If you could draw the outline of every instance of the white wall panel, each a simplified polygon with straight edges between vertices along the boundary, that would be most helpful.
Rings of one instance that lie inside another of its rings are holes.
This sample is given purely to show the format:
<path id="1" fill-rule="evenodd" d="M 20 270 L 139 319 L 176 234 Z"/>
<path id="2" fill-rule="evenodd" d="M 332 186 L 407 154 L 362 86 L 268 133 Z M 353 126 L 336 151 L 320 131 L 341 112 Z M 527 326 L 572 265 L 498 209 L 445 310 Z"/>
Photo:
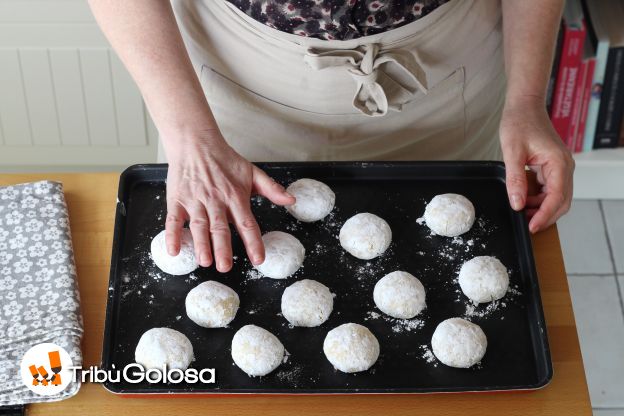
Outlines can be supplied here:
<path id="1" fill-rule="evenodd" d="M 52 23 L 66 24 L 71 23 L 90 23 L 94 22 L 94 18 L 90 12 L 87 0 L 0 0 L 0 23 L 43 23 L 47 24 Z"/>
<path id="2" fill-rule="evenodd" d="M 108 50 L 104 49 L 80 50 L 80 61 L 86 105 L 87 116 L 89 123 L 89 133 L 91 144 L 96 145 L 116 146 L 118 142 L 116 113 L 113 93 Z"/>
<path id="3" fill-rule="evenodd" d="M 26 24 L 22 23 L 14 24 L 0 24 L 0 48 L 51 48 L 68 47 L 85 48 L 100 47 L 104 48 L 108 47 L 108 43 L 98 27 L 95 23 L 85 24 L 81 23 L 77 24 Z"/>
<path id="4" fill-rule="evenodd" d="M 4 145 L 4 136 L 2 123 L 2 119 L 0 117 L 0 146 Z"/>
<path id="5" fill-rule="evenodd" d="M 18 51 L 16 49 L 8 50 L 0 50 L 0 117 L 2 124 L 5 145 L 30 145 L 32 141 L 28 111 L 23 86 L 21 67 Z"/>
<path id="6" fill-rule="evenodd" d="M 90 144 L 82 80 L 78 50 L 74 49 L 52 49 L 50 53 L 51 72 L 55 90 L 58 120 L 61 134 L 62 145 L 77 145 L 86 146 Z"/>
<path id="7" fill-rule="evenodd" d="M 85 0 L 0 0 L 0 168 L 9 167 L 46 165 L 53 166 L 109 166 L 156 161 L 157 133 L 147 112 L 138 89 L 98 28 Z"/>
<path id="8" fill-rule="evenodd" d="M 142 98 L 131 77 L 117 56 L 111 53 L 110 58 L 112 79 L 119 139 L 120 146 L 146 146 L 146 126 L 143 102 Z"/>
<path id="9" fill-rule="evenodd" d="M 25 93 L 31 127 L 33 145 L 56 145 L 60 144 L 60 136 L 58 120 L 56 113 L 55 95 L 52 80 L 50 68 L 48 51 L 40 49 L 29 49 L 25 50 L 20 50 L 19 54 Z"/>

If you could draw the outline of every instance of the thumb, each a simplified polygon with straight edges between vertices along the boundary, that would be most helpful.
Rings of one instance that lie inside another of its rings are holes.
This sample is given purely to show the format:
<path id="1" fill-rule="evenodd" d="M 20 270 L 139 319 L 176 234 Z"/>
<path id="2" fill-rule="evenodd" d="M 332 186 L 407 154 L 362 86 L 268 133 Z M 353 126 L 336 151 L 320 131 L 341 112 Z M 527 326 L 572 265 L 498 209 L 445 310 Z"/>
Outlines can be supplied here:
<path id="1" fill-rule="evenodd" d="M 506 171 L 506 186 L 511 207 L 516 211 L 520 211 L 525 207 L 526 203 L 528 188 L 525 167 L 526 158 L 523 152 L 516 150 L 504 153 L 504 160 Z"/>
<path id="2" fill-rule="evenodd" d="M 285 190 L 283 186 L 278 183 L 270 177 L 263 171 L 257 167 L 253 165 L 253 187 L 256 193 L 267 198 L 276 205 L 291 205 L 295 203 L 296 199 Z"/>

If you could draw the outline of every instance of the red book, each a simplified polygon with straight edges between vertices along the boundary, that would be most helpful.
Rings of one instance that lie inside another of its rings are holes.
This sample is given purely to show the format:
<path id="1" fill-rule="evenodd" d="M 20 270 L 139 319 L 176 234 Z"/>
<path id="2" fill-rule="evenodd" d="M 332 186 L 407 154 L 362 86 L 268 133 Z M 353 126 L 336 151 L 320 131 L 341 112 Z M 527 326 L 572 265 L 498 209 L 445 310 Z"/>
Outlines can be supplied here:
<path id="1" fill-rule="evenodd" d="M 574 152 L 576 144 L 577 134 L 579 125 L 580 113 L 582 105 L 582 101 L 584 90 L 585 78 L 587 71 L 587 60 L 583 60 L 581 64 L 579 75 L 575 88 L 570 120 L 566 138 L 564 141 L 571 152 Z"/>
<path id="2" fill-rule="evenodd" d="M 571 122 L 574 98 L 580 73 L 583 50 L 583 46 L 586 35 L 585 25 L 583 24 L 579 27 L 572 27 L 564 21 L 564 37 L 561 57 L 553 99 L 553 104 L 551 116 L 551 120 L 555 129 L 564 142 L 568 139 L 568 132 Z"/>
<path id="3" fill-rule="evenodd" d="M 585 61 L 587 65 L 587 69 L 583 87 L 583 96 L 580 111 L 580 116 L 577 131 L 574 151 L 575 153 L 582 152 L 585 138 L 585 130 L 589 103 L 590 101 L 593 78 L 596 62 L 596 58 L 590 58 Z"/>

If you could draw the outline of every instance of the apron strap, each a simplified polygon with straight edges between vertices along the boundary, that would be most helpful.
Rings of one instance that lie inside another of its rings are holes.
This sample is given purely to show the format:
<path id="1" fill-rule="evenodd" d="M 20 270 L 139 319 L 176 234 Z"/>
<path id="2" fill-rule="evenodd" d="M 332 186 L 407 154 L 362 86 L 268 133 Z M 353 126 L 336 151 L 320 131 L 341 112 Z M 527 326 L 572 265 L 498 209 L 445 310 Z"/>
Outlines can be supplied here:
<path id="1" fill-rule="evenodd" d="M 388 110 L 401 111 L 402 105 L 410 101 L 418 90 L 426 94 L 427 90 L 426 74 L 417 61 L 413 53 L 399 49 L 380 51 L 379 44 L 368 44 L 349 50 L 342 49 L 324 50 L 309 48 L 304 56 L 304 60 L 312 69 L 319 70 L 330 68 L 344 68 L 356 82 L 356 91 L 353 101 L 353 106 L 365 115 L 372 116 L 382 116 L 387 114 Z"/>

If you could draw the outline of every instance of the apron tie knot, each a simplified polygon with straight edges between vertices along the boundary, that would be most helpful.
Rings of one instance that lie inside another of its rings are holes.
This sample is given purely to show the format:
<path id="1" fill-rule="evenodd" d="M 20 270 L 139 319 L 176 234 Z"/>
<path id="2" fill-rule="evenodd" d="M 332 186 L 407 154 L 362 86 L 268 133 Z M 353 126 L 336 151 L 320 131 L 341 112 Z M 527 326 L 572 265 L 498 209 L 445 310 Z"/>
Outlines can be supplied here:
<path id="1" fill-rule="evenodd" d="M 370 74 L 361 74 L 351 70 L 349 70 L 349 72 L 352 77 L 357 83 L 364 84 L 375 84 L 378 78 L 378 72 L 377 70 L 373 70 Z"/>
<path id="2" fill-rule="evenodd" d="M 320 50 L 309 48 L 303 60 L 313 69 L 320 70 L 331 67 L 338 68 L 344 68 L 356 82 L 356 91 L 353 101 L 354 107 L 364 114 L 370 116 L 381 116 L 387 114 L 388 110 L 401 111 L 403 105 L 412 99 L 417 90 L 427 94 L 426 75 L 413 54 L 405 50 L 397 49 L 382 51 L 378 44 L 367 44 L 353 49 Z"/>

